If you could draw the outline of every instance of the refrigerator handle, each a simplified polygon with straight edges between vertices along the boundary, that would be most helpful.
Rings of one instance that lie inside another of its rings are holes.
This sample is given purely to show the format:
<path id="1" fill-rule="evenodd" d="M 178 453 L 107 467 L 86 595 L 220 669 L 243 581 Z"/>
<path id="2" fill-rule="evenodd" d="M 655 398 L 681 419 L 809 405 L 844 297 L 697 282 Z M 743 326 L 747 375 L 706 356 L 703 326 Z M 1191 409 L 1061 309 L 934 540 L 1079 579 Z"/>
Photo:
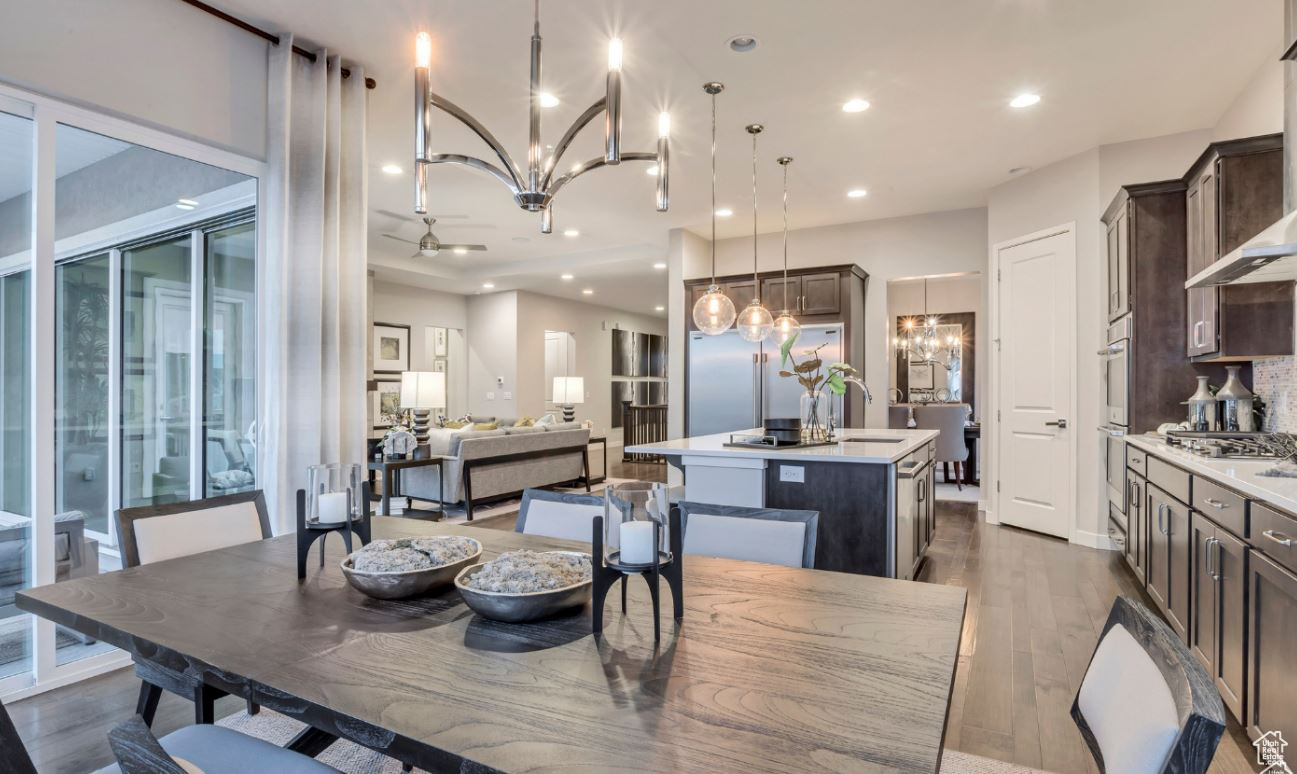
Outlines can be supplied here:
<path id="1" fill-rule="evenodd" d="M 760 357 L 759 353 L 753 353 L 752 373 L 753 393 L 753 427 L 761 427 L 761 421 L 760 416 L 761 410 L 761 391 L 762 393 L 760 378 L 761 373 L 760 364 Z"/>

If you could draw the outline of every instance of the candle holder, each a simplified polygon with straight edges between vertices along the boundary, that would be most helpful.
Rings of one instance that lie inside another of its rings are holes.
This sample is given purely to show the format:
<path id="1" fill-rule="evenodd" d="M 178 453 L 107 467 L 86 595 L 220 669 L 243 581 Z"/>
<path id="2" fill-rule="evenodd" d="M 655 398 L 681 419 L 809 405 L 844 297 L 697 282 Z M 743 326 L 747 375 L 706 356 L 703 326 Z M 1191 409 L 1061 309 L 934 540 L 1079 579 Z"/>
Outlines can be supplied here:
<path id="1" fill-rule="evenodd" d="M 362 545 L 371 542 L 370 505 L 370 491 L 368 482 L 363 480 L 361 466 L 354 464 L 329 464 L 311 466 L 308 471 L 308 489 L 297 491 L 296 513 L 298 577 L 304 580 L 306 573 L 306 560 L 315 541 L 320 540 L 320 567 L 324 565 L 326 536 L 332 532 L 340 532 L 348 554 L 353 551 L 352 532 L 359 537 Z"/>
<path id="2" fill-rule="evenodd" d="M 593 565 L 592 569 L 593 631 L 596 637 L 602 636 L 604 607 L 608 592 L 620 580 L 622 614 L 626 612 L 628 575 L 641 575 L 648 584 L 653 605 L 655 641 L 660 641 L 660 579 L 665 578 L 671 590 L 674 616 L 677 623 L 683 619 L 683 554 L 679 512 L 668 504 L 666 487 L 659 485 L 632 482 L 606 488 L 605 515 L 592 519 Z"/>

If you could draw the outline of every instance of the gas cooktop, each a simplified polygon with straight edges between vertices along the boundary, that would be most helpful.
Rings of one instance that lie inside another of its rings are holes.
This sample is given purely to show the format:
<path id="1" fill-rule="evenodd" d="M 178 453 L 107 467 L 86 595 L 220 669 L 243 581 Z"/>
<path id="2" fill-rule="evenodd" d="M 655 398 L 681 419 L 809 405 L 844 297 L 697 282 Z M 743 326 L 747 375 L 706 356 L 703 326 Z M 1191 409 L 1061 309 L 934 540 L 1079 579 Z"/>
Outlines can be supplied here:
<path id="1" fill-rule="evenodd" d="M 1265 433 L 1247 433 L 1172 431 L 1167 434 L 1166 441 L 1169 446 L 1181 449 L 1200 456 L 1212 458 L 1269 460 L 1281 457 L 1271 446 L 1264 442 L 1269 436 Z"/>

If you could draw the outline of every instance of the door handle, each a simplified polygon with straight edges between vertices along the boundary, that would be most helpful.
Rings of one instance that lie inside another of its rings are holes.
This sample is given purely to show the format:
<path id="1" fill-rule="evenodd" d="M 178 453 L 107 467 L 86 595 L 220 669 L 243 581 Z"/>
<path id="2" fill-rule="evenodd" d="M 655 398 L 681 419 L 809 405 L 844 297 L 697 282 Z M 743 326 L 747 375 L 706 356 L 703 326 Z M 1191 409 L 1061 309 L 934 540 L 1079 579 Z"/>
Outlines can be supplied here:
<path id="1" fill-rule="evenodd" d="M 1284 533 L 1274 530 L 1264 530 L 1262 533 L 1264 537 L 1285 547 L 1292 547 L 1294 544 L 1294 540 Z"/>
<path id="2" fill-rule="evenodd" d="M 1212 568 L 1214 581 L 1220 582 L 1223 580 L 1222 565 L 1221 561 L 1223 548 L 1220 539 L 1212 538 L 1215 548 Z"/>
<path id="3" fill-rule="evenodd" d="M 1049 421 L 1045 422 L 1045 426 L 1055 426 L 1061 429 L 1065 429 L 1068 425 L 1068 421 L 1064 418 L 1059 419 L 1054 421 Z"/>

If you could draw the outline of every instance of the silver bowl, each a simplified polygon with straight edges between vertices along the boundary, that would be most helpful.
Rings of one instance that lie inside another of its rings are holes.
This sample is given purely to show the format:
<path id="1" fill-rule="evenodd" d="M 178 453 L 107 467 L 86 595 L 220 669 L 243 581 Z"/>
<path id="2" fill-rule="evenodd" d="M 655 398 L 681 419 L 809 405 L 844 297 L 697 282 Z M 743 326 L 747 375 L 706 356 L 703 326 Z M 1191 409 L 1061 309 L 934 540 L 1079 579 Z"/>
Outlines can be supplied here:
<path id="1" fill-rule="evenodd" d="M 354 569 L 353 562 L 355 554 L 348 555 L 341 563 L 341 569 L 351 586 L 370 597 L 385 600 L 396 600 L 410 598 L 424 594 L 435 588 L 450 584 L 462 570 L 475 564 L 482 554 L 481 542 L 468 537 L 476 546 L 476 551 L 466 558 L 453 563 L 431 568 L 394 572 L 364 572 Z"/>
<path id="2" fill-rule="evenodd" d="M 542 619 L 568 609 L 584 606 L 591 598 L 592 578 L 563 588 L 527 593 L 509 593 L 484 591 L 469 587 L 466 582 L 475 573 L 481 570 L 485 565 L 474 565 L 462 569 L 454 579 L 455 585 L 469 608 L 482 617 L 503 622 L 518 623 Z M 585 552 L 546 552 L 569 554 L 590 557 Z"/>

